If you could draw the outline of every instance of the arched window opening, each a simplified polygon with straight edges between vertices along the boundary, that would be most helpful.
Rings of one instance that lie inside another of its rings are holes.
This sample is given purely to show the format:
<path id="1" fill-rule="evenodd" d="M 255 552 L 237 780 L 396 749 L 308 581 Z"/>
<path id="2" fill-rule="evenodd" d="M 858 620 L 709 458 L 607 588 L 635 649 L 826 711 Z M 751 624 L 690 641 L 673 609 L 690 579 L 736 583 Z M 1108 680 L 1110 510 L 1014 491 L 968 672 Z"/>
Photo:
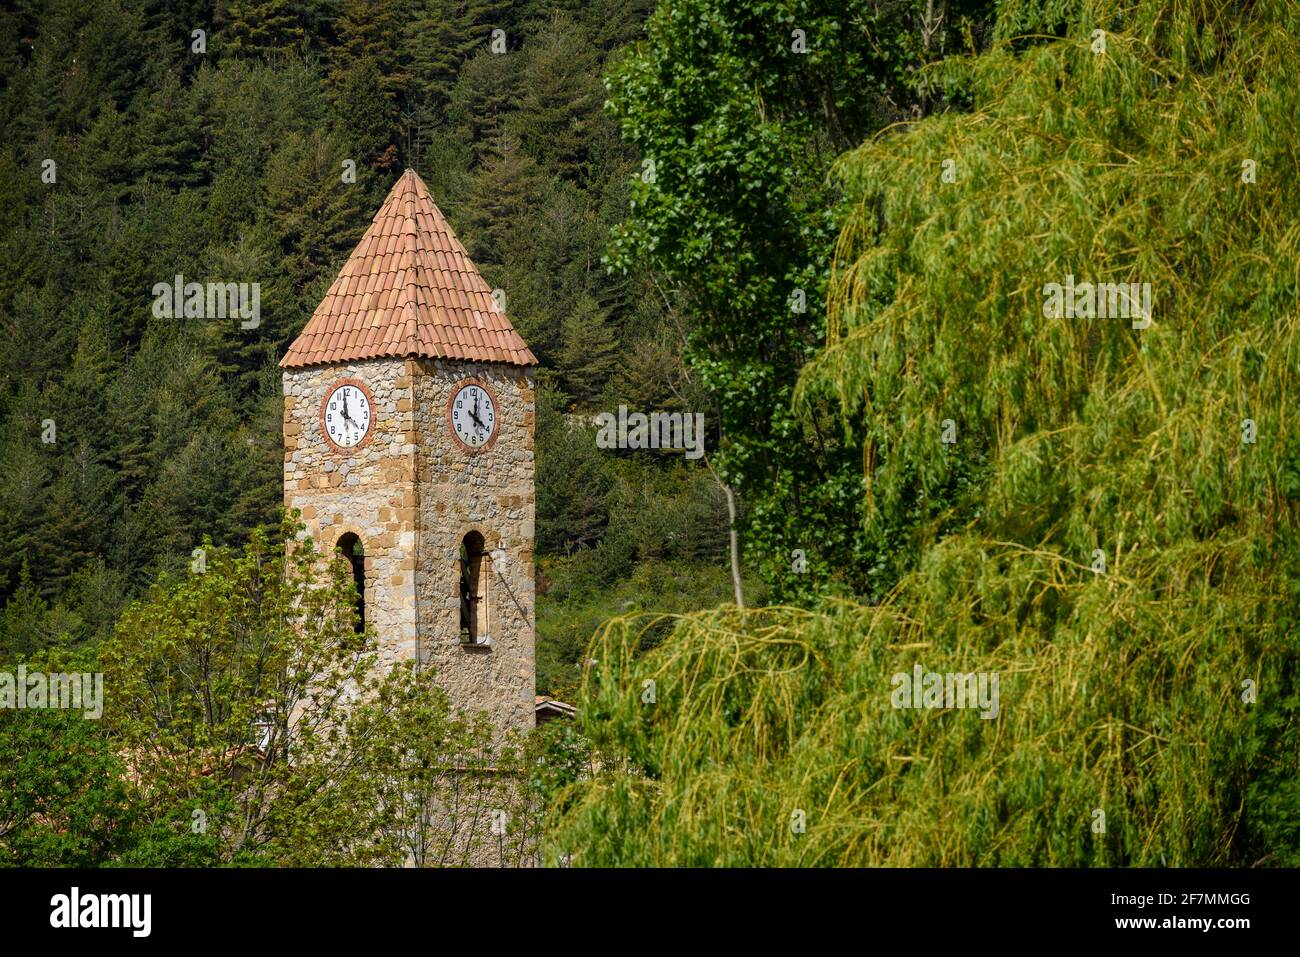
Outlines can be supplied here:
<path id="1" fill-rule="evenodd" d="M 466 644 L 485 644 L 488 639 L 488 586 L 490 578 L 490 557 L 486 552 L 484 539 L 481 533 L 473 530 L 465 535 L 460 547 L 459 569 L 460 621 L 460 641 Z"/>
<path id="2" fill-rule="evenodd" d="M 363 546 L 358 536 L 350 532 L 343 535 L 338 541 L 336 548 L 350 563 L 356 591 L 354 606 L 356 612 L 355 629 L 359 634 L 365 627 L 365 574 Z"/>

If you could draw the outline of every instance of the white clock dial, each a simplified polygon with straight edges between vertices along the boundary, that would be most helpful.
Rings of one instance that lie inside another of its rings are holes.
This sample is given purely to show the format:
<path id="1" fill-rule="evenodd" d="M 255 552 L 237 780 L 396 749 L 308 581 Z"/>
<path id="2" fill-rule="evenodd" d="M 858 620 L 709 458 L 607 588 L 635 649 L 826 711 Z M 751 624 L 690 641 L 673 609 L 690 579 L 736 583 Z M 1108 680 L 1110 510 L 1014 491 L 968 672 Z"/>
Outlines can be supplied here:
<path id="1" fill-rule="evenodd" d="M 496 410 L 491 394 L 483 386 L 471 383 L 463 385 L 455 392 L 449 410 L 451 426 L 459 440 L 472 449 L 481 448 L 491 440 L 496 430 Z"/>
<path id="2" fill-rule="evenodd" d="M 363 441 L 370 432 L 372 412 L 369 397 L 363 389 L 354 384 L 342 384 L 335 387 L 329 395 L 323 411 L 325 431 L 334 444 L 342 448 L 353 448 Z"/>

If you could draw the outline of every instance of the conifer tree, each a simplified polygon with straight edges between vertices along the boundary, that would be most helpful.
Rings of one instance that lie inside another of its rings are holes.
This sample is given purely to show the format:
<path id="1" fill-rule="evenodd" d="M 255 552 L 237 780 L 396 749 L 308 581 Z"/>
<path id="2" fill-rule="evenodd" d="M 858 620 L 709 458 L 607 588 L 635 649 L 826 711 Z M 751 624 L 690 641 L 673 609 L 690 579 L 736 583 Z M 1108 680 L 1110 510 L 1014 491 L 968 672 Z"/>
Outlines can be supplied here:
<path id="1" fill-rule="evenodd" d="M 201 117 L 193 102 L 191 94 L 176 72 L 166 75 L 161 85 L 140 102 L 137 167 L 139 175 L 168 190 L 175 190 L 200 184 L 206 179 L 207 169 L 203 154 Z"/>
<path id="2" fill-rule="evenodd" d="M 561 320 L 561 344 L 557 358 L 562 381 L 580 408 L 587 408 L 595 397 L 601 392 L 620 363 L 617 337 L 602 311 L 589 295 L 579 298 L 577 308 Z"/>
<path id="3" fill-rule="evenodd" d="M 379 86 L 389 103 L 389 108 L 395 111 L 408 90 L 411 78 L 405 61 L 407 50 L 402 42 L 409 16 L 409 2 L 386 0 L 345 0 L 339 25 L 337 41 L 330 51 L 330 74 L 334 87 L 341 92 L 349 86 L 348 78 L 364 63 L 370 64 L 377 74 Z"/>
<path id="4" fill-rule="evenodd" d="M 526 231 L 525 222 L 540 197 L 543 180 L 536 163 L 521 150 L 518 136 L 502 129 L 489 143 L 483 162 L 474 177 L 468 200 L 468 212 L 464 219 L 471 257 L 477 265 L 486 268 L 507 263 L 513 237 Z"/>
<path id="5" fill-rule="evenodd" d="M 524 96 L 513 127 L 520 135 L 525 147 L 543 167 L 571 180 L 585 182 L 591 171 L 594 151 L 599 148 L 598 137 L 616 135 L 615 128 L 601 110 L 606 93 L 599 79 L 595 46 L 582 29 L 569 18 L 556 18 L 528 46 L 525 53 Z"/>
<path id="6" fill-rule="evenodd" d="M 29 557 L 24 554 L 19 570 L 17 584 L 0 614 L 0 664 L 8 666 L 28 660 L 34 654 L 55 643 L 59 635 L 51 629 L 51 607 L 31 581 Z"/>
<path id="7" fill-rule="evenodd" d="M 279 54 L 293 54 L 298 52 L 305 43 L 307 35 L 298 17 L 300 3 L 296 0 L 232 0 L 228 9 L 225 31 L 228 36 L 226 48 L 230 55 L 245 58 L 265 58 Z"/>
<path id="8" fill-rule="evenodd" d="M 445 110 L 460 71 L 479 45 L 481 31 L 476 29 L 468 0 L 416 0 L 411 18 L 407 25 L 402 41 L 411 76 L 411 102 L 440 112 Z"/>
<path id="9" fill-rule="evenodd" d="M 379 67 L 372 58 L 363 58 L 350 64 L 346 71 L 336 74 L 337 90 L 335 108 L 344 139 L 357 161 L 358 170 L 365 167 L 381 170 L 389 170 L 396 163 L 398 134 L 398 111 L 394 99 L 385 92 Z"/>
<path id="10" fill-rule="evenodd" d="M 488 156 L 501 152 L 500 136 L 506 129 L 508 119 L 518 105 L 522 82 L 517 53 L 494 54 L 484 48 L 466 63 L 453 90 L 449 113 L 450 120 L 459 138 L 473 149 L 476 166 L 486 161 Z"/>

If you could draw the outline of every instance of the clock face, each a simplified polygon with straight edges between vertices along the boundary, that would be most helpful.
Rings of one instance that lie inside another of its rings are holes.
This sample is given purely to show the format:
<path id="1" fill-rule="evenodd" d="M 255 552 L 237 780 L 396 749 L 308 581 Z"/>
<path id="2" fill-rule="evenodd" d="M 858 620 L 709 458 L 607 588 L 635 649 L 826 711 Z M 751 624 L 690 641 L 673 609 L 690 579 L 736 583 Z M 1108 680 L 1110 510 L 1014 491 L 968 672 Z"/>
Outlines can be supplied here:
<path id="1" fill-rule="evenodd" d="M 340 450 L 354 449 L 365 442 L 370 434 L 372 415 L 371 396 L 365 386 L 354 380 L 345 380 L 334 385 L 327 395 L 322 408 L 322 423 L 324 434 L 333 446 Z"/>
<path id="2" fill-rule="evenodd" d="M 487 387 L 477 382 L 467 381 L 457 385 L 453 390 L 448 409 L 449 424 L 453 434 L 466 451 L 482 451 L 491 445 L 497 433 L 497 406 L 494 396 Z"/>

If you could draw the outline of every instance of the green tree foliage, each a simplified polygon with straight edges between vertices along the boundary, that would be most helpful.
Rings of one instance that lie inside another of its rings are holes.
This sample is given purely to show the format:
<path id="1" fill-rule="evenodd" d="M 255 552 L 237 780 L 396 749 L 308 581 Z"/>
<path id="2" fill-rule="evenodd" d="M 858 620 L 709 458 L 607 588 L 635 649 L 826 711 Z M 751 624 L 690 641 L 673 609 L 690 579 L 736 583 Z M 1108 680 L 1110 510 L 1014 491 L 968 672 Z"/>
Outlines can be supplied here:
<path id="1" fill-rule="evenodd" d="M 505 121 L 517 105 L 521 90 L 518 57 L 511 54 L 495 54 L 481 48 L 465 65 L 452 92 L 448 113 L 457 137 L 473 151 L 476 165 L 481 164 L 488 155 L 502 152 L 496 144 L 505 129 Z"/>
<path id="2" fill-rule="evenodd" d="M 105 720 L 135 784 L 141 837 L 124 859 L 130 863 L 268 863 L 307 865 L 465 862 L 468 847 L 447 828 L 487 835 L 487 813 L 502 785 L 482 770 L 510 759 L 495 750 L 483 720 L 455 715 L 427 671 L 379 668 L 371 635 L 355 631 L 355 589 L 347 563 L 336 559 L 322 575 L 311 540 L 284 547 L 302 527 L 287 519 L 275 536 L 258 529 L 241 552 L 208 547 L 199 566 L 181 581 L 161 581 L 127 611 L 99 655 L 108 693 Z M 446 813 L 448 793 L 457 797 L 456 812 Z"/>
<path id="3" fill-rule="evenodd" d="M 834 156 L 872 132 L 930 105 L 912 73 L 984 11 L 983 3 L 949 3 L 928 47 L 916 37 L 926 3 L 850 3 L 801 0 L 675 0 L 660 4 L 648 22 L 647 37 L 618 61 L 610 76 L 610 98 L 624 136 L 641 153 L 630 218 L 616 232 L 612 265 L 654 268 L 685 295 L 691 350 L 688 358 L 703 384 L 719 400 L 724 440 L 718 466 L 748 506 L 741 533 L 749 555 L 781 594 L 806 595 L 834 582 L 862 591 L 889 586 L 872 568 L 882 550 L 846 520 L 862 499 L 857 438 L 828 427 L 829 412 L 800 421 L 790 411 L 796 373 L 819 346 L 828 271 L 838 218 L 836 192 L 825 179 Z M 790 576 L 790 552 L 799 547 L 815 558 L 808 575 Z"/>
<path id="4" fill-rule="evenodd" d="M 249 58 L 267 57 L 294 50 L 306 41 L 306 33 L 297 14 L 302 4 L 297 0 L 232 0 L 227 11 L 228 50 L 232 55 Z"/>
<path id="5" fill-rule="evenodd" d="M 51 867 L 89 867 L 111 859 L 123 846 L 131 821 L 131 809 L 121 764 L 104 734 L 79 712 L 48 710 L 17 711 L 0 709 L 0 866 Z M 58 668 L 49 658 L 30 667 L 50 669 Z"/>
<path id="6" fill-rule="evenodd" d="M 142 601 L 129 608 L 100 655 L 109 691 L 107 718 L 137 781 L 151 822 L 169 821 L 176 841 L 193 840 L 212 861 L 247 862 L 265 854 L 294 854 L 294 836 L 304 826 L 321 834 L 334 827 L 330 844 L 346 854 L 346 807 L 359 783 L 346 759 L 334 753 L 344 705 L 355 691 L 365 693 L 374 662 L 364 637 L 354 633 L 351 594 L 355 589 L 341 563 L 334 563 L 331 578 L 319 582 L 314 567 L 316 556 L 309 544 L 286 556 L 283 537 L 257 533 L 241 554 L 206 546 L 199 566 L 180 582 L 158 582 Z M 191 819 L 202 822 L 196 834 Z"/>
<path id="7" fill-rule="evenodd" d="M 569 737 L 555 746 L 563 760 L 544 772 L 535 766 L 545 742 L 495 740 L 487 716 L 456 713 L 430 673 L 406 664 L 388 670 L 377 663 L 373 635 L 355 630 L 355 589 L 347 563 L 339 559 L 324 569 L 309 539 L 284 547 L 302 526 L 287 518 L 278 530 L 257 529 L 239 552 L 207 545 L 199 563 L 184 578 L 162 578 L 126 610 L 98 651 L 67 648 L 79 612 L 46 604 L 25 581 L 0 616 L 0 663 L 11 676 L 17 663 L 43 673 L 103 673 L 102 721 L 76 710 L 0 708 L 0 863 L 25 866 L 402 865 L 434 866 L 472 863 L 488 845 L 515 864 L 535 859 L 541 795 L 572 781 L 582 749 Z M 514 825 L 499 838 L 491 833 L 493 809 L 505 809 Z"/>
<path id="8" fill-rule="evenodd" d="M 564 414 L 559 395 L 550 389 L 540 389 L 538 395 L 537 420 L 538 461 L 536 518 L 538 548 L 545 554 L 571 553 L 574 549 L 597 544 L 609 519 L 607 496 L 613 482 L 602 461 L 602 452 L 596 447 L 594 429 L 589 420 L 579 414 Z"/>
<path id="9" fill-rule="evenodd" d="M 605 98 L 605 92 L 598 75 L 599 51 L 586 35 L 569 18 L 558 18 L 547 26 L 531 47 L 524 73 L 524 92 L 519 108 L 520 120 L 528 125 L 527 139 L 541 164 L 581 183 L 586 182 L 592 171 L 592 150 L 602 144 L 597 129 L 607 123 L 600 108 Z"/>
<path id="10" fill-rule="evenodd" d="M 18 586 L 0 613 L 0 662 L 26 661 L 54 646 L 64 637 L 72 623 L 61 609 L 53 609 L 32 585 L 28 564 L 24 560 Z"/>
<path id="11" fill-rule="evenodd" d="M 404 22 L 408 4 L 388 2 L 381 0 L 343 0 L 336 44 L 331 49 L 331 77 L 336 84 L 344 85 L 341 80 L 364 64 L 378 73 L 380 86 L 387 100 L 395 103 L 404 95 L 411 80 L 407 71 L 402 41 Z"/>
<path id="12" fill-rule="evenodd" d="M 403 41 L 411 67 L 413 81 L 412 98 L 415 103 L 440 111 L 445 109 L 462 66 L 485 42 L 489 27 L 477 25 L 470 0 L 421 0 L 415 4 Z"/>
<path id="13" fill-rule="evenodd" d="M 396 126 L 398 111 L 383 84 L 383 77 L 376 62 L 369 58 L 364 58 L 350 65 L 340 76 L 335 107 L 344 118 L 343 125 L 347 141 L 358 154 L 359 166 L 368 166 L 378 170 L 387 170 L 392 166 L 396 157 Z"/>
<path id="14" fill-rule="evenodd" d="M 1008 3 L 992 50 L 930 71 L 934 88 L 971 90 L 971 110 L 937 115 L 852 150 L 836 168 L 851 209 L 835 253 L 826 344 L 802 373 L 796 398 L 808 413 L 834 401 L 844 430 L 865 436 L 866 527 L 907 527 L 916 564 L 878 606 L 842 600 L 816 610 L 721 611 L 686 617 L 659 648 L 639 656 L 644 620 L 613 621 L 593 647 L 585 714 L 594 745 L 617 756 L 604 780 L 582 786 L 555 839 L 593 864 L 1082 865 L 1247 865 L 1296 861 L 1297 592 L 1300 437 L 1287 405 L 1297 389 L 1300 303 L 1290 265 L 1300 198 L 1294 141 L 1269 132 L 1295 126 L 1300 99 L 1290 75 L 1300 23 L 1294 4 L 1174 6 L 1153 2 L 1068 8 Z M 919 664 L 929 671 L 1000 674 L 1000 715 L 988 721 L 967 710 L 893 708 L 891 677 Z M 1046 314 L 1047 287 L 1073 281 L 1151 283 L 1152 321 Z M 649 709 L 638 698 L 644 679 L 658 682 L 659 704 Z M 944 419 L 956 425 L 955 444 L 942 442 Z M 796 809 L 807 815 L 803 834 L 789 826 Z"/>
<path id="15" fill-rule="evenodd" d="M 590 406 L 603 389 L 620 364 L 619 347 L 615 331 L 596 302 L 585 295 L 578 302 L 574 312 L 562 319 L 560 330 L 560 346 L 556 359 L 569 393 L 581 406 Z"/>
<path id="16" fill-rule="evenodd" d="M 502 129 L 486 144 L 481 165 L 475 174 L 468 198 L 469 213 L 466 217 L 471 254 L 476 264 L 487 270 L 513 262 L 511 254 L 524 243 L 523 235 L 531 208 L 539 202 L 543 177 L 535 162 L 522 150 L 519 137 Z"/>

